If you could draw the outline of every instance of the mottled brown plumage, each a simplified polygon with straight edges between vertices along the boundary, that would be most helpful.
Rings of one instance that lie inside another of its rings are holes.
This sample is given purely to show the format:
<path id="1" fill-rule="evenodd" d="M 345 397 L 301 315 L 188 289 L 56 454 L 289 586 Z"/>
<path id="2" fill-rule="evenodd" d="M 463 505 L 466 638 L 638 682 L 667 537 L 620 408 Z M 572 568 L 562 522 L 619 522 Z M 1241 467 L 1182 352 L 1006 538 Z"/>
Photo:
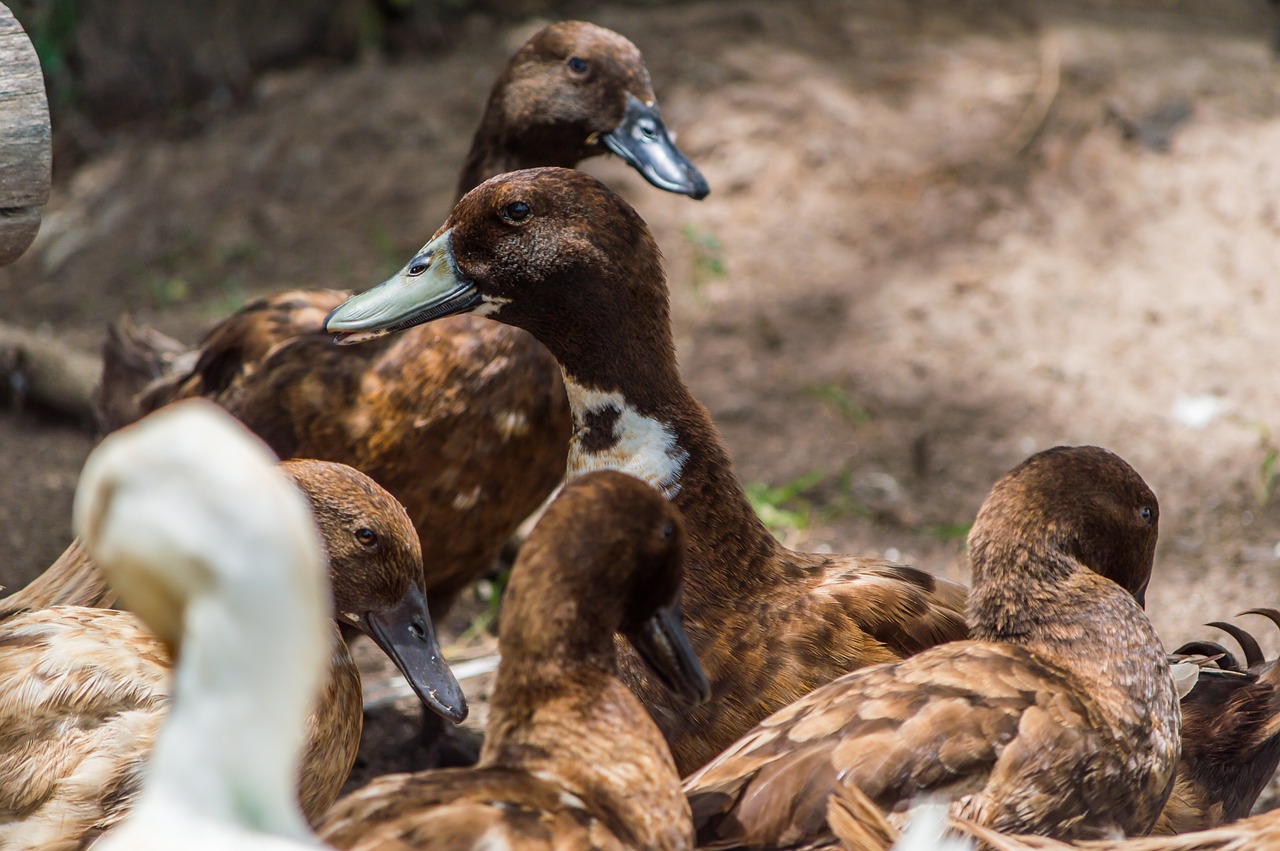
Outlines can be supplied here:
<path id="1" fill-rule="evenodd" d="M 1192 691 L 1182 699 L 1182 751 L 1175 786 L 1152 833 L 1164 835 L 1187 833 L 1231 823 L 1247 815 L 1280 764 L 1280 671 L 1275 660 L 1265 661 L 1255 639 L 1237 628 L 1231 630 L 1245 646 L 1247 668 L 1239 666 L 1228 653 L 1214 665 L 1203 667 Z M 1273 609 L 1259 609 L 1252 612 L 1280 621 L 1280 614 Z M 1202 642 L 1182 649 L 1205 649 Z"/>
<path id="2" fill-rule="evenodd" d="M 1271 811 L 1219 827 L 1177 835 L 1140 837 L 1068 843 L 1041 836 L 1004 834 L 962 819 L 954 824 L 959 830 L 981 841 L 981 848 L 999 851 L 1271 851 L 1280 847 L 1280 811 Z"/>
<path id="3" fill-rule="evenodd" d="M 354 297 L 335 316 L 396 291 L 407 298 L 391 323 L 367 325 L 371 333 L 419 313 L 414 283 L 434 278 L 474 296 L 463 306 L 529 331 L 554 353 L 563 370 L 575 424 L 569 455 L 569 476 L 610 467 L 634 474 L 667 493 L 683 513 L 691 542 L 685 613 L 689 634 L 713 685 L 713 702 L 693 712 L 674 703 L 642 669 L 634 655 L 624 654 L 622 671 L 666 735 L 682 774 L 699 767 L 766 715 L 849 670 L 895 659 L 964 635 L 964 588 L 916 569 L 879 560 L 793 552 L 780 545 L 757 518 L 740 485 L 713 421 L 680 379 L 670 325 L 668 295 L 660 255 L 646 224 L 631 207 L 592 177 L 564 169 L 536 169 L 495 177 L 466 196 L 428 246 L 387 287 Z M 360 327 L 338 324 L 330 330 Z"/>
<path id="4" fill-rule="evenodd" d="M 832 791 L 840 784 L 854 785 L 885 811 L 901 812 L 921 795 L 942 795 L 955 812 L 998 829 L 1079 838 L 1148 831 L 1169 793 L 1179 749 L 1177 694 L 1158 638 L 1138 603 L 1149 579 L 1157 533 L 1157 500 L 1136 472 L 1114 454 L 1095 447 L 1060 447 L 1033 456 L 997 482 L 968 536 L 973 583 L 968 607 L 972 641 L 949 643 L 897 663 L 850 673 L 775 714 L 686 782 L 701 843 L 708 847 L 787 847 L 828 837 L 827 808 Z"/>
<path id="5" fill-rule="evenodd" d="M 11 610 L 0 622 L 0 768 L 0 848 L 77 849 L 120 822 L 141 787 L 143 765 L 170 702 L 170 648 L 131 613 L 68 603 L 68 589 L 52 580 L 65 568 L 76 578 L 94 577 L 85 587 L 105 588 L 98 567 L 77 544 L 31 586 L 52 595 L 25 594 L 25 608 Z M 307 495 L 325 543 L 337 611 L 363 615 L 394 609 L 419 589 L 422 574 L 421 551 L 407 515 L 391 496 L 359 472 L 334 463 L 286 462 L 282 467 Z M 316 709 L 308 719 L 308 743 L 299 780 L 299 799 L 313 824 L 332 805 L 354 762 L 361 734 L 362 692 L 357 669 L 335 626 L 330 671 Z M 376 534 L 376 549 L 362 543 L 362 528 Z"/>
<path id="6" fill-rule="evenodd" d="M 176 399 L 200 396 L 216 401 L 265 439 L 280 458 L 313 457 L 342 462 L 368 473 L 407 506 L 432 569 L 427 577 L 432 611 L 440 618 L 461 589 L 487 571 L 514 529 L 548 497 L 563 475 L 570 420 L 557 365 L 544 348 L 522 331 L 461 316 L 362 349 L 338 351 L 321 331 L 323 316 L 346 297 L 339 292 L 294 290 L 257 298 L 213 329 L 192 353 L 153 331 L 135 331 L 125 324 L 113 330 L 104 351 L 104 376 L 98 403 L 104 429 L 112 430 Z M 614 32 L 582 22 L 561 22 L 544 27 L 519 49 L 496 82 L 460 178 L 459 196 L 485 177 L 525 164 L 568 165 L 605 152 L 605 134 L 623 127 L 635 103 L 649 105 L 626 158 L 661 188 L 702 197 L 707 184 L 665 135 L 644 61 L 633 44 Z M 569 65 L 574 58 L 587 64 L 582 74 Z"/>
<path id="7" fill-rule="evenodd" d="M 485 744 L 478 767 L 386 776 L 338 802 L 321 827 L 321 838 L 338 849 L 381 849 L 689 849 L 694 844 L 688 809 L 667 746 L 640 704 L 617 677 L 614 633 L 621 633 L 652 661 L 657 672 L 690 700 L 705 698 L 706 685 L 679 628 L 678 615 L 685 546 L 678 511 L 647 485 L 617 472 L 603 472 L 571 481 L 548 509 L 519 554 L 505 596 L 500 635 L 501 662 L 491 701 Z"/>

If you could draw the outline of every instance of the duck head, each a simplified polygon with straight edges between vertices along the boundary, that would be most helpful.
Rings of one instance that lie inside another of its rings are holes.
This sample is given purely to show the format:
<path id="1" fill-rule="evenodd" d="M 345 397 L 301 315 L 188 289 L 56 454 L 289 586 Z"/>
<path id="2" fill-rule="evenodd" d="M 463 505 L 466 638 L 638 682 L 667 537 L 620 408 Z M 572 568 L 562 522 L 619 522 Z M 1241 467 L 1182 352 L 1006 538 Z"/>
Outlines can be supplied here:
<path id="1" fill-rule="evenodd" d="M 521 550 L 508 587 L 500 633 L 504 656 L 509 652 L 584 659 L 613 655 L 613 634 L 619 633 L 633 646 L 659 681 L 690 706 L 707 702 L 711 689 L 682 626 L 681 606 L 686 543 L 680 512 L 652 487 L 628 475 L 607 469 L 571 479 L 548 509 Z"/>
<path id="2" fill-rule="evenodd" d="M 1051 582 L 1074 565 L 1082 565 L 1123 587 L 1142 605 L 1151 574 L 1158 533 L 1159 506 L 1155 495 L 1136 471 L 1116 454 L 1096 446 L 1060 446 L 1033 455 L 997 482 L 980 511 L 968 538 L 975 591 L 998 582 L 1026 582 L 1027 575 L 1008 576 L 1009 571 L 1034 570 L 1038 575 L 1029 578 Z"/>
<path id="3" fill-rule="evenodd" d="M 468 712 L 465 696 L 445 661 L 436 636 L 423 591 L 422 553 L 417 533 L 402 505 L 369 477 L 346 465 L 316 460 L 290 460 L 281 466 L 308 498 L 327 551 L 336 618 L 368 635 L 394 662 L 424 704 L 455 723 L 464 719 Z"/>
<path id="4" fill-rule="evenodd" d="M 637 46 L 613 31 L 584 22 L 566 21 L 545 26 L 518 50 L 495 83 L 460 183 L 460 194 L 496 171 L 509 171 L 532 165 L 559 165 L 571 167 L 583 159 L 608 152 L 618 155 L 658 188 L 699 199 L 709 194 L 708 182 L 672 141 L 660 114 L 647 70 Z"/>
<path id="5" fill-rule="evenodd" d="M 464 197 L 438 232 L 401 270 L 385 282 L 346 301 L 327 316 L 325 326 L 339 343 L 357 343 L 448 315 L 471 312 L 529 330 L 567 366 L 575 361 L 573 348 L 590 338 L 610 340 L 611 359 L 618 364 L 642 353 L 625 350 L 635 334 L 620 334 L 622 323 L 644 322 L 647 330 L 640 332 L 650 360 L 656 343 L 674 363 L 674 347 L 669 337 L 668 302 L 659 250 L 641 217 L 624 201 L 592 176 L 570 169 L 542 168 L 504 174 L 485 182 Z"/>

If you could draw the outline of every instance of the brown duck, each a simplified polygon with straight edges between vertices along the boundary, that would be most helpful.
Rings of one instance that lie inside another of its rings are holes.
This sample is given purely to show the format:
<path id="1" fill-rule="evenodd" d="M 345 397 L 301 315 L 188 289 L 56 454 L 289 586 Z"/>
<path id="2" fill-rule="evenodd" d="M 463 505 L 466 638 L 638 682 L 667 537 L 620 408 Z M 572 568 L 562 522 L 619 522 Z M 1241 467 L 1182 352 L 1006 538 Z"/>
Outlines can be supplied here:
<path id="1" fill-rule="evenodd" d="M 569 450 L 569 477 L 608 467 L 633 474 L 664 492 L 681 510 L 691 542 L 685 605 L 689 635 L 712 684 L 712 703 L 692 711 L 676 704 L 642 669 L 633 655 L 624 655 L 623 672 L 665 733 L 682 774 L 699 767 L 765 716 L 849 670 L 910 655 L 938 643 L 964 637 L 964 589 L 919 570 L 879 560 L 793 552 L 781 546 L 756 517 L 738 481 L 713 421 L 680 379 L 669 319 L 668 296 L 658 248 L 641 217 L 628 205 L 591 176 L 565 169 L 534 169 L 496 177 L 465 196 L 433 239 L 390 281 L 341 305 L 326 323 L 345 343 L 366 340 L 448 314 L 471 311 L 530 331 L 560 362 L 575 424 Z"/>
<path id="2" fill-rule="evenodd" d="M 648 485 L 618 472 L 604 471 L 573 479 L 551 505 L 520 552 L 505 595 L 500 636 L 501 661 L 491 701 L 484 748 L 478 767 L 387 776 L 340 800 L 320 827 L 321 838 L 338 849 L 583 849 L 691 849 L 694 841 L 688 806 L 666 744 L 641 705 L 618 677 L 615 632 L 638 651 L 660 682 L 687 705 L 706 700 L 708 685 L 679 625 L 685 542 L 678 511 Z"/>
<path id="3" fill-rule="evenodd" d="M 926 794 L 950 800 L 953 813 L 996 829 L 1077 839 L 1148 832 L 1171 790 L 1179 752 L 1180 720 L 1176 690 L 1163 649 L 1140 604 L 1150 577 L 1158 527 L 1157 499 L 1136 472 L 1116 455 L 1096 447 L 1059 447 L 1034 455 L 998 481 L 980 510 L 968 540 L 972 582 L 968 621 L 973 640 L 939 646 L 903 661 L 858 671 L 827 684 L 768 719 L 685 783 L 703 846 L 719 848 L 790 847 L 831 835 L 826 810 L 833 790 L 842 785 L 855 786 L 885 812 L 900 812 Z"/>
<path id="4" fill-rule="evenodd" d="M 58 587 L 64 596 L 43 607 L 32 591 L 52 586 L 39 580 L 19 594 L 20 606 L 6 599 L 0 629 L 0 705 L 0 847 L 15 849 L 75 849 L 113 827 L 128 811 L 141 787 L 144 763 L 170 702 L 171 649 L 127 612 L 98 608 L 110 595 L 98 569 L 77 543 L 59 562 L 60 575 L 79 577 L 86 594 L 78 600 L 66 599 L 67 582 Z M 422 564 L 418 539 L 401 505 L 366 476 L 341 464 L 295 460 L 282 467 L 308 498 L 326 548 L 337 619 L 367 632 L 392 657 L 427 705 L 456 721 L 466 715 L 465 698 L 442 659 L 421 590 Z M 314 823 L 331 807 L 356 758 L 362 723 L 362 692 L 355 664 L 335 628 L 328 676 L 321 699 L 310 719 L 298 793 L 306 816 Z"/>
<path id="5" fill-rule="evenodd" d="M 111 430 L 175 399 L 202 396 L 216 401 L 255 431 L 282 457 L 313 457 L 347 463 L 371 475 L 407 507 L 432 568 L 428 578 L 431 607 L 437 618 L 447 611 L 460 590 L 485 572 L 516 526 L 543 502 L 563 476 L 570 421 L 555 361 L 524 332 L 462 316 L 356 351 L 337 351 L 321 332 L 322 317 L 347 297 L 341 292 L 293 290 L 256 299 L 213 329 L 193 352 L 155 332 L 114 328 L 106 346 L 99 404 L 104 429 Z M 459 195 L 490 175 L 530 165 L 569 165 L 609 151 L 623 158 L 657 187 L 702 199 L 709 191 L 705 179 L 673 144 L 659 114 L 649 75 L 637 47 L 615 32 L 587 23 L 570 21 L 546 26 L 517 51 L 495 84 L 460 177 Z"/>

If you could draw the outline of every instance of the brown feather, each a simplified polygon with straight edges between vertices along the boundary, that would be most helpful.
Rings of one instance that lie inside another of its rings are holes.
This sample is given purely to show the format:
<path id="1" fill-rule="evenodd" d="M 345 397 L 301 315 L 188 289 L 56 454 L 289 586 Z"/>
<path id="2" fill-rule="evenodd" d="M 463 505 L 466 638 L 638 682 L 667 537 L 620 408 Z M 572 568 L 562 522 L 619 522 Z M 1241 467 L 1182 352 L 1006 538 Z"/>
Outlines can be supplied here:
<path id="1" fill-rule="evenodd" d="M 1140 837 L 1067 843 L 1046 837 L 1008 834 L 962 819 L 953 822 L 952 827 L 981 841 L 982 848 L 997 851 L 1258 851 L 1280 848 L 1280 811 L 1271 811 L 1224 826 L 1177 835 Z"/>

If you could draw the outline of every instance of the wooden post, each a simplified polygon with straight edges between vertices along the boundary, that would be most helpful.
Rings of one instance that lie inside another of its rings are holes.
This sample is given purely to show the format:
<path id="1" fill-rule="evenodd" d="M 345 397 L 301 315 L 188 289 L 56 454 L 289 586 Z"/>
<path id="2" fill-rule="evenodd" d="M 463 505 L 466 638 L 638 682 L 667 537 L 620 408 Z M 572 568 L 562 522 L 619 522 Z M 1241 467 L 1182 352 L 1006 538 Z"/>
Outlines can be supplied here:
<path id="1" fill-rule="evenodd" d="M 7 7 L 0 2 L 0 266 L 10 263 L 22 254 L 33 241 L 40 224 L 39 208 L 47 202 L 50 190 L 52 153 L 48 105 L 38 58 L 30 39 Z"/>

